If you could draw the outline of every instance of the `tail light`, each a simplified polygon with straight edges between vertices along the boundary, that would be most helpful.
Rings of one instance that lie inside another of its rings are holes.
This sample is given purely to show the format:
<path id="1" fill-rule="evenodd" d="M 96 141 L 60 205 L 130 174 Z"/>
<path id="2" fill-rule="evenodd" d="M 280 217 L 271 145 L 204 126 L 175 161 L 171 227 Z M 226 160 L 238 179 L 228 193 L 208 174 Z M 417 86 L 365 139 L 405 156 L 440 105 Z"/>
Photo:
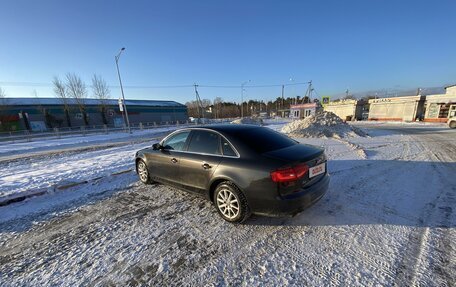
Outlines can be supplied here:
<path id="1" fill-rule="evenodd" d="M 281 169 L 271 172 L 271 179 L 275 182 L 288 182 L 295 181 L 299 179 L 305 175 L 308 172 L 309 168 L 306 164 L 299 164 L 290 168 L 282 169 Z"/>

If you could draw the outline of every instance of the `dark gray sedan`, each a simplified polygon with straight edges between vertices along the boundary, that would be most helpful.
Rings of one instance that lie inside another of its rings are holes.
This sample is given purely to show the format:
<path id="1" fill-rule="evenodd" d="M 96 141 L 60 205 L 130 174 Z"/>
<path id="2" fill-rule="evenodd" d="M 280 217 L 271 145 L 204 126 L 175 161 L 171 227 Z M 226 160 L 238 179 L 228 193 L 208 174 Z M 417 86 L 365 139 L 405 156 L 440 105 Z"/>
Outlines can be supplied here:
<path id="1" fill-rule="evenodd" d="M 136 169 L 141 181 L 146 184 L 156 182 L 170 185 L 205 197 L 214 203 L 221 217 L 230 222 L 244 222 L 252 213 L 261 215 L 276 216 L 294 215 L 319 200 L 328 189 L 329 178 L 324 150 L 313 146 L 302 144 L 268 128 L 249 125 L 230 125 L 226 124 L 180 129 L 170 134 L 159 143 L 136 153 Z"/>

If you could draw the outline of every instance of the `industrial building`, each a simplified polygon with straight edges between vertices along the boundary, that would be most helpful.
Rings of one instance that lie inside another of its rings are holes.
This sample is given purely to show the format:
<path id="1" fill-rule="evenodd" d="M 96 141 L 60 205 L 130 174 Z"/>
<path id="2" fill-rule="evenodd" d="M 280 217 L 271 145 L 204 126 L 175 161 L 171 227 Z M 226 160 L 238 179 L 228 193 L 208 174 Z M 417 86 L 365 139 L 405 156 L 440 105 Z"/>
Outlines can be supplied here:
<path id="1" fill-rule="evenodd" d="M 413 121 L 422 119 L 424 115 L 424 107 L 425 97 L 420 95 L 415 96 L 409 96 L 401 97 L 385 98 L 373 99 L 369 100 L 369 113 L 368 120 L 373 121 Z"/>
<path id="2" fill-rule="evenodd" d="M 330 102 L 324 105 L 323 110 L 334 113 L 342 119 L 346 121 L 359 120 L 363 120 L 363 113 L 368 111 L 368 107 L 367 103 L 363 100 L 354 100 L 348 99 L 334 102 Z"/>
<path id="3" fill-rule="evenodd" d="M 456 85 L 455 85 L 445 87 L 445 94 L 430 95 L 426 96 L 424 121 L 429 122 L 445 122 L 448 120 L 448 116 L 451 108 L 453 108 L 456 103 Z"/>
<path id="4" fill-rule="evenodd" d="M 6 131 L 25 130 L 38 131 L 51 128 L 74 127 L 88 126 L 89 127 L 106 125 L 109 127 L 122 127 L 124 124 L 124 114 L 120 110 L 119 105 L 117 100 L 80 99 L 78 102 L 74 99 L 66 99 L 66 106 L 61 98 L 5 98 L 0 100 L 0 131 Z M 125 100 L 127 108 L 130 124 L 136 127 L 140 123 L 144 124 L 149 123 L 161 124 L 178 122 L 182 123 L 188 121 L 187 108 L 185 105 L 172 101 L 148 100 Z"/>
<path id="5" fill-rule="evenodd" d="M 422 96 L 421 95 L 413 96 L 386 98 L 373 99 L 369 100 L 369 120 L 380 121 L 416 121 L 418 120 L 428 122 L 446 122 L 451 108 L 456 104 L 456 85 L 453 85 L 445 87 L 445 94 L 441 94 Z"/>

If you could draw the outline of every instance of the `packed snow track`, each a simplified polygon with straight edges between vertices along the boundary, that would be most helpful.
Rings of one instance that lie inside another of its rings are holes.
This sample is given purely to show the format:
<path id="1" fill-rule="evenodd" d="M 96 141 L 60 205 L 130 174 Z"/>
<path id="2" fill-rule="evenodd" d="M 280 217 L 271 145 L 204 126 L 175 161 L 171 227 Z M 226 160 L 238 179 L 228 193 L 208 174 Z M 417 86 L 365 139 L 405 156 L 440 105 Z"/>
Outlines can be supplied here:
<path id="1" fill-rule="evenodd" d="M 288 284 L 298 286 L 456 286 L 456 131 L 439 126 L 369 124 L 360 126 L 369 136 L 344 139 L 309 138 L 299 141 L 324 146 L 328 155 L 331 178 L 330 190 L 318 203 L 293 218 L 270 218 L 254 216 L 243 225 L 230 224 L 220 218 L 212 204 L 196 196 L 161 185 L 142 185 L 133 171 L 116 175 L 93 173 L 88 166 L 93 162 L 95 170 L 108 168 L 93 161 L 113 155 L 133 156 L 140 143 L 128 150 L 127 146 L 110 148 L 77 154 L 72 153 L 26 160 L 0 163 L 0 168 L 20 182 L 19 188 L 26 184 L 27 174 L 56 162 L 61 163 L 69 160 L 85 162 L 81 172 L 74 171 L 75 178 L 87 174 L 98 177 L 88 183 L 0 207 L 0 285 L 5 286 L 168 286 L 283 286 Z M 116 156 L 122 169 L 131 168 L 133 164 Z M 67 171 L 63 165 L 57 177 L 63 177 Z M 31 180 L 37 187 L 42 183 Z"/>

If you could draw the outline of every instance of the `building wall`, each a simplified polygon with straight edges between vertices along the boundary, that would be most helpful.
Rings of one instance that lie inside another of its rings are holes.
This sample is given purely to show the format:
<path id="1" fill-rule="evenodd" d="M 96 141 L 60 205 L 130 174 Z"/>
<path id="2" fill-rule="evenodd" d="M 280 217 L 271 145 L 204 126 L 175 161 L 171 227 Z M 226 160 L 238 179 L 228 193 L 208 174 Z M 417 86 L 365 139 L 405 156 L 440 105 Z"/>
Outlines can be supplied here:
<path id="1" fill-rule="evenodd" d="M 407 97 L 385 98 L 377 99 L 373 99 L 369 100 L 370 107 L 369 108 L 369 120 L 390 121 L 413 121 L 420 117 L 419 111 L 420 112 L 424 103 L 424 97 L 420 96 L 411 96 Z"/>
<path id="2" fill-rule="evenodd" d="M 68 127 L 66 116 L 62 105 L 48 105 L 38 106 L 34 105 L 22 106 L 16 105 L 14 106 L 7 106 L 3 113 L 10 118 L 15 118 L 7 123 L 3 121 L 2 126 L 4 130 L 7 125 L 13 129 L 27 129 L 24 118 L 27 118 L 29 123 L 38 129 L 42 125 L 42 129 L 58 127 L 61 128 Z M 188 121 L 187 110 L 187 106 L 127 106 L 129 117 L 130 125 L 136 126 L 140 123 L 159 124 L 163 124 L 167 122 L 174 123 L 178 121 L 182 123 Z M 117 106 L 110 105 L 106 107 L 105 113 L 108 126 L 122 126 L 124 122 L 122 114 Z M 100 126 L 104 124 L 101 111 L 99 106 L 86 106 L 86 112 L 88 116 L 89 126 Z M 85 126 L 84 120 L 80 111 L 76 106 L 70 106 L 70 119 L 72 127 L 78 127 Z M 17 115 L 21 114 L 22 118 Z"/>
<path id="3" fill-rule="evenodd" d="M 324 108 L 325 111 L 332 112 L 338 116 L 343 120 L 347 120 L 348 116 L 351 120 L 360 120 L 362 119 L 362 115 L 363 101 L 349 100 L 345 100 L 343 101 L 337 102 L 333 102 L 325 105 Z"/>
<path id="4" fill-rule="evenodd" d="M 320 107 L 316 105 L 318 104 L 312 103 L 308 104 L 290 105 L 290 112 L 289 116 L 290 118 L 299 119 L 305 118 L 312 115 L 312 116 L 316 114 L 317 111 Z"/>
<path id="5" fill-rule="evenodd" d="M 456 85 L 454 86 L 450 86 L 445 88 L 446 92 L 445 95 L 450 96 L 456 96 Z"/>
<path id="6" fill-rule="evenodd" d="M 448 118 L 450 108 L 452 104 L 456 104 L 456 86 L 452 87 L 446 87 L 446 94 L 430 95 L 426 97 L 426 101 L 425 116 L 424 121 L 429 122 L 446 122 Z"/>

